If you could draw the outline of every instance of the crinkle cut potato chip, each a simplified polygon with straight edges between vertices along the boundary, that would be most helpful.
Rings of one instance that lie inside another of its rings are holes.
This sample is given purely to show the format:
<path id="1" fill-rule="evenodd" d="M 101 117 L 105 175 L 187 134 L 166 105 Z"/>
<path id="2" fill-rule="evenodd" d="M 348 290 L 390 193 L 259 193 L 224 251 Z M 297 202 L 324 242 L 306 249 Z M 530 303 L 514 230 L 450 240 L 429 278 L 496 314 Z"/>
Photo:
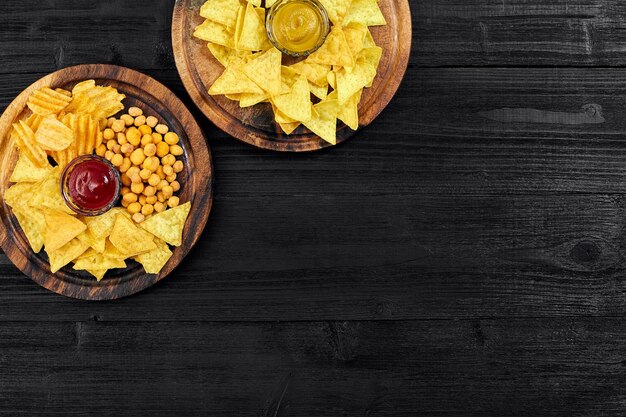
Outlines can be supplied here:
<path id="1" fill-rule="evenodd" d="M 358 111 L 363 89 L 373 85 L 382 55 L 382 49 L 377 46 L 369 30 L 369 26 L 386 25 L 386 20 L 376 0 L 320 0 L 327 12 L 332 25 L 323 45 L 307 57 L 287 66 L 283 65 L 282 53 L 269 42 L 264 25 L 265 17 L 276 0 L 208 0 L 202 5 L 200 13 L 206 20 L 195 29 L 194 37 L 208 42 L 208 49 L 224 68 L 223 73 L 214 80 L 209 89 L 209 95 L 222 95 L 231 100 L 238 101 L 241 108 L 248 108 L 264 102 L 271 102 L 275 121 L 288 136 L 302 124 L 331 144 L 336 144 L 336 133 L 331 133 L 331 124 L 339 120 L 355 131 L 359 126 Z M 337 107 L 337 101 L 342 108 L 333 114 L 331 110 Z M 313 110 L 317 105 L 323 114 L 316 114 Z M 307 85 L 299 81 L 301 76 L 306 77 Z"/>
<path id="2" fill-rule="evenodd" d="M 67 148 L 74 142 L 75 136 L 73 131 L 62 122 L 58 120 L 55 116 L 51 115 L 52 116 L 46 116 L 40 125 L 35 135 L 36 142 L 45 150 L 52 151 L 61 151 Z"/>
<path id="3" fill-rule="evenodd" d="M 20 151 L 37 167 L 43 167 L 48 163 L 47 156 L 44 150 L 40 147 L 35 138 L 35 134 L 31 128 L 23 121 L 19 121 L 13 125 L 16 134 L 15 138 L 16 144 Z"/>
<path id="4" fill-rule="evenodd" d="M 57 114 L 67 107 L 71 100 L 67 95 L 47 87 L 45 87 L 32 93 L 27 101 L 27 105 L 34 114 L 45 116 Z"/>
<path id="5" fill-rule="evenodd" d="M 96 85 L 90 81 L 77 85 L 73 90 L 74 97 L 66 109 L 66 113 L 83 113 L 90 114 L 93 119 L 98 121 L 112 116 L 124 109 L 123 101 L 126 96 L 120 93 L 114 88 L 109 86 L 105 87 Z"/>

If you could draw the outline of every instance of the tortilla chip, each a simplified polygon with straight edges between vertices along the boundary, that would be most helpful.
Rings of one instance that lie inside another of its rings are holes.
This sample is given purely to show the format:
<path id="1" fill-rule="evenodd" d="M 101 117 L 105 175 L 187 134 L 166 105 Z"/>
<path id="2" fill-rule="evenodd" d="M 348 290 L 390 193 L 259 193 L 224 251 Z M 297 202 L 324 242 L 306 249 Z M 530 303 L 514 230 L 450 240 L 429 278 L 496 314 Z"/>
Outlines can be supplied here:
<path id="1" fill-rule="evenodd" d="M 101 253 L 105 251 L 106 237 L 100 238 L 95 238 L 92 234 L 89 228 L 76 237 L 84 243 L 88 245 L 94 250 L 98 253 Z"/>
<path id="2" fill-rule="evenodd" d="M 279 124 L 281 128 L 287 135 L 291 135 L 301 124 L 301 122 L 294 122 L 290 123 L 279 123 Z"/>
<path id="3" fill-rule="evenodd" d="M 106 256 L 91 249 L 76 260 L 73 269 L 78 270 L 99 270 L 106 269 L 104 270 L 126 268 L 126 263 L 123 259 L 111 258 Z"/>
<path id="4" fill-rule="evenodd" d="M 140 224 L 140 227 L 155 236 L 173 246 L 180 246 L 182 243 L 182 235 L 187 217 L 191 208 L 191 203 L 188 202 L 184 204 L 157 214 L 150 217 Z"/>
<path id="5" fill-rule="evenodd" d="M 311 131 L 332 145 L 336 145 L 336 123 L 338 110 L 339 106 L 336 100 L 325 100 L 313 106 L 315 110 L 313 113 L 313 117 L 308 121 L 302 123 Z"/>
<path id="6" fill-rule="evenodd" d="M 296 121 L 304 122 L 311 119 L 311 107 L 310 94 L 311 94 L 308 81 L 304 75 L 300 75 L 289 93 L 271 98 L 276 108 L 290 118 Z"/>
<path id="7" fill-rule="evenodd" d="M 115 222 L 109 238 L 110 242 L 127 258 L 152 250 L 157 246 L 153 241 L 153 236 L 136 226 L 134 222 L 122 214 L 117 214 Z"/>
<path id="8" fill-rule="evenodd" d="M 14 209 L 20 206 L 28 206 L 30 201 L 33 197 L 33 191 L 39 187 L 39 183 L 28 183 L 24 182 L 15 184 L 8 188 L 4 195 L 4 199 L 7 205 L 8 205 Z"/>
<path id="9" fill-rule="evenodd" d="M 352 0 L 319 0 L 326 10 L 331 21 L 335 25 L 341 25 L 350 7 Z"/>
<path id="10" fill-rule="evenodd" d="M 245 58 L 251 54 L 251 52 L 245 51 L 237 51 L 234 49 L 221 45 L 208 42 L 207 46 L 212 54 L 225 68 L 229 66 L 234 62 L 238 62 Z"/>
<path id="11" fill-rule="evenodd" d="M 236 23 L 237 13 L 240 6 L 239 0 L 208 0 L 200 7 L 200 14 L 203 18 L 208 19 L 214 22 L 219 23 L 232 30 L 234 30 Z"/>
<path id="12" fill-rule="evenodd" d="M 86 225 L 78 219 L 65 213 L 59 211 L 48 209 L 44 209 L 43 214 L 45 219 L 46 227 L 44 235 L 44 243 L 47 251 L 53 252 L 60 248 L 78 236 L 86 229 Z"/>
<path id="13" fill-rule="evenodd" d="M 353 67 L 355 61 L 349 46 L 344 32 L 340 26 L 334 26 L 330 32 L 324 44 L 316 51 L 309 56 L 306 60 L 307 63 L 312 63 L 326 65 L 346 67 Z"/>
<path id="14" fill-rule="evenodd" d="M 149 252 L 138 255 L 134 258 L 138 263 L 142 264 L 145 270 L 149 274 L 158 274 L 169 260 L 173 254 L 165 242 L 155 237 L 156 248 Z"/>
<path id="15" fill-rule="evenodd" d="M 301 61 L 289 67 L 299 74 L 303 74 L 307 77 L 308 81 L 318 86 L 323 86 L 328 85 L 327 75 L 331 70 L 330 65 L 325 65 L 312 63 L 305 61 Z"/>
<path id="16" fill-rule="evenodd" d="M 59 184 L 60 178 L 60 172 L 59 167 L 55 167 L 44 181 L 40 182 L 33 191 L 32 196 L 28 201 L 28 205 L 37 208 L 47 208 L 69 214 L 75 214 L 66 204 L 62 197 Z"/>
<path id="17" fill-rule="evenodd" d="M 346 103 L 349 98 L 372 82 L 376 75 L 376 69 L 372 66 L 370 64 L 358 62 L 351 73 L 348 73 L 344 67 L 336 72 L 337 81 L 338 102 L 341 107 Z"/>
<path id="18" fill-rule="evenodd" d="M 328 94 L 328 85 L 322 86 L 321 87 L 316 85 L 309 82 L 309 87 L 312 94 L 321 100 L 327 99 L 326 98 Z"/>
<path id="19" fill-rule="evenodd" d="M 84 270 L 96 278 L 99 283 L 103 278 L 108 271 L 107 269 L 92 269 L 88 270 Z"/>
<path id="20" fill-rule="evenodd" d="M 282 54 L 275 47 L 266 52 L 256 55 L 249 60 L 242 68 L 243 73 L 245 74 L 260 87 L 271 95 L 278 95 L 282 93 L 281 82 L 281 66 Z"/>
<path id="21" fill-rule="evenodd" d="M 241 29 L 239 37 L 235 39 L 235 49 L 239 50 L 254 51 L 262 50 L 263 45 L 267 39 L 267 33 L 265 27 L 265 20 L 260 15 L 251 3 L 247 3 L 243 18 Z"/>
<path id="22" fill-rule="evenodd" d="M 232 48 L 234 47 L 233 36 L 231 31 L 225 26 L 207 19 L 204 23 L 195 28 L 193 35 L 195 37 L 202 40 Z"/>
<path id="23" fill-rule="evenodd" d="M 387 24 L 386 20 L 379 7 L 377 0 L 352 0 L 350 7 L 343 21 L 344 26 L 354 22 L 369 26 L 383 26 Z"/>
<path id="24" fill-rule="evenodd" d="M 359 126 L 359 121 L 358 106 L 360 102 L 362 94 L 362 90 L 360 90 L 352 96 L 347 101 L 344 106 L 339 106 L 337 117 L 353 130 L 357 130 Z"/>
<path id="25" fill-rule="evenodd" d="M 212 85 L 209 90 L 209 95 L 239 94 L 242 93 L 263 94 L 264 92 L 259 86 L 239 70 L 239 65 L 232 65 L 227 67 L 223 73 Z"/>
<path id="26" fill-rule="evenodd" d="M 43 214 L 38 210 L 31 208 L 26 208 L 22 207 L 17 207 L 13 209 L 13 213 L 18 221 L 32 249 L 35 253 L 39 253 L 44 245 L 44 234 L 46 226 L 45 220 Z"/>
<path id="27" fill-rule="evenodd" d="M 55 273 L 81 255 L 87 250 L 88 246 L 79 240 L 78 239 L 74 239 L 62 247 L 54 251 L 51 251 L 45 248 L 49 258 L 51 272 Z"/>
<path id="28" fill-rule="evenodd" d="M 10 178 L 10 181 L 15 183 L 22 182 L 38 182 L 46 178 L 51 172 L 53 168 L 50 164 L 47 164 L 42 167 L 37 167 L 24 155 L 20 153 L 18 160 Z"/>

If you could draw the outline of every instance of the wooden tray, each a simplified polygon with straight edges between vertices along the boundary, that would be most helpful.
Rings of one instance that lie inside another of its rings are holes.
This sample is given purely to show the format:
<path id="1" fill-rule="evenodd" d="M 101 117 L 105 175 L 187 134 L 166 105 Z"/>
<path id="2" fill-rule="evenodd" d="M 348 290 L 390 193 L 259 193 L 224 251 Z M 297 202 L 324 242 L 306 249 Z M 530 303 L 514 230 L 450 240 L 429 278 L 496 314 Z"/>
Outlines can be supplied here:
<path id="1" fill-rule="evenodd" d="M 2 223 L 0 230 L 0 245 L 9 258 L 22 272 L 47 289 L 69 297 L 91 300 L 108 300 L 127 296 L 140 291 L 163 279 L 180 263 L 197 241 L 206 224 L 212 204 L 213 172 L 212 160 L 204 135 L 188 109 L 170 90 L 152 78 L 130 69 L 108 65 L 83 65 L 64 69 L 42 78 L 23 91 L 8 107 L 0 119 L 0 219 Z M 34 90 L 47 86 L 71 89 L 75 83 L 87 79 L 95 79 L 98 85 L 111 85 L 127 96 L 124 102 L 126 108 L 137 104 L 148 114 L 154 114 L 167 123 L 171 129 L 179 134 L 184 152 L 186 178 L 181 179 L 180 201 L 192 201 L 192 208 L 184 230 L 182 246 L 173 249 L 173 255 L 159 275 L 146 274 L 141 265 L 131 260 L 128 268 L 109 272 L 106 278 L 99 282 L 85 273 L 67 266 L 55 274 L 51 274 L 47 256 L 43 250 L 38 255 L 33 252 L 10 208 L 5 204 L 3 196 L 10 184 L 9 179 L 18 155 L 17 150 L 10 146 L 10 130 L 13 123 L 31 112 L 25 105 L 29 96 Z"/>
<path id="2" fill-rule="evenodd" d="M 172 28 L 172 38 L 176 64 L 183 83 L 194 102 L 211 121 L 224 131 L 236 138 L 255 146 L 276 151 L 285 151 L 298 152 L 319 150 L 330 145 L 303 127 L 298 128 L 291 136 L 285 135 L 274 121 L 271 106 L 267 103 L 244 109 L 240 109 L 237 103 L 227 99 L 223 96 L 209 96 L 208 89 L 223 71 L 223 67 L 210 53 L 205 42 L 192 37 L 193 29 L 205 20 L 198 13 L 203 0 L 177 0 L 174 8 Z M 412 39 L 412 24 L 408 0 L 380 0 L 379 5 L 387 21 L 387 26 L 370 28 L 376 43 L 383 48 L 383 54 L 375 81 L 372 87 L 364 90 L 359 110 L 361 128 L 370 124 L 389 103 L 398 89 L 408 65 Z M 337 143 L 342 142 L 356 133 L 343 124 L 338 124 Z"/>

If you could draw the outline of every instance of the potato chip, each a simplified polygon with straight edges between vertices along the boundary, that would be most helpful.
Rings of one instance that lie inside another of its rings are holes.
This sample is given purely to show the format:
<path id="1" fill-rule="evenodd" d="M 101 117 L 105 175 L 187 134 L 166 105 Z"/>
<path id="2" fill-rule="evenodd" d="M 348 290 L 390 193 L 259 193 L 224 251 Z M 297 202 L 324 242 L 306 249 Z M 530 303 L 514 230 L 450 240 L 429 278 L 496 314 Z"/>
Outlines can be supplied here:
<path id="1" fill-rule="evenodd" d="M 264 14 L 262 18 L 260 15 L 251 3 L 247 3 L 240 29 L 239 37 L 235 37 L 235 49 L 239 50 L 254 51 L 262 50 L 264 42 L 268 39 L 265 27 Z"/>
<path id="2" fill-rule="evenodd" d="M 94 120 L 99 121 L 112 116 L 125 108 L 122 102 L 126 96 L 118 92 L 115 88 L 111 87 L 97 86 L 91 80 L 78 84 L 73 91 L 74 96 L 66 109 L 67 113 L 83 113 L 90 114 Z"/>
<path id="3" fill-rule="evenodd" d="M 54 116 L 50 115 L 45 118 L 40 125 L 35 136 L 36 141 L 43 149 L 51 151 L 62 151 L 71 145 L 75 140 L 74 132 Z"/>
<path id="4" fill-rule="evenodd" d="M 54 210 L 63 212 L 67 214 L 74 214 L 72 210 L 68 207 L 62 197 L 59 184 L 60 180 L 60 171 L 59 167 L 55 167 L 44 181 L 37 183 L 36 188 L 33 189 L 31 197 L 28 202 L 28 206 L 39 208 L 48 208 Z"/>
<path id="5" fill-rule="evenodd" d="M 46 226 L 43 214 L 37 209 L 22 206 L 18 206 L 13 209 L 13 213 L 18 221 L 32 249 L 35 253 L 39 253 L 44 245 L 44 234 Z"/>
<path id="6" fill-rule="evenodd" d="M 127 257 L 132 257 L 137 255 L 154 249 L 156 246 L 153 240 L 153 236 L 149 233 L 137 227 L 134 222 L 122 214 L 117 214 L 115 222 L 109 238 L 110 242 L 122 253 Z"/>
<path id="7" fill-rule="evenodd" d="M 239 69 L 239 65 L 231 65 L 225 69 L 224 73 L 214 82 L 209 91 L 209 95 L 237 94 L 242 93 L 261 94 L 265 93 L 262 89 L 242 72 Z"/>
<path id="8" fill-rule="evenodd" d="M 173 254 L 166 243 L 159 239 L 155 238 L 155 243 L 157 247 L 151 251 L 138 255 L 134 259 L 143 266 L 145 271 L 149 274 L 158 274 L 169 260 Z"/>
<path id="9" fill-rule="evenodd" d="M 105 270 L 122 268 L 126 268 L 126 262 L 122 259 L 112 258 L 100 253 L 98 253 L 94 250 L 90 249 L 77 259 L 73 267 L 74 270 Z"/>
<path id="10" fill-rule="evenodd" d="M 43 212 L 46 224 L 46 229 L 44 235 L 44 244 L 47 251 L 54 251 L 60 248 L 78 236 L 86 229 L 86 225 L 78 219 L 65 213 L 59 211 L 48 209 L 44 209 Z"/>
<path id="11" fill-rule="evenodd" d="M 352 0 L 349 10 L 344 19 L 343 24 L 347 25 L 353 22 L 359 23 L 368 26 L 381 26 L 387 24 L 385 18 L 380 9 L 377 0 Z"/>
<path id="12" fill-rule="evenodd" d="M 89 114 L 81 114 L 77 115 L 73 114 L 67 114 L 62 121 L 65 125 L 73 131 L 75 139 L 73 146 L 74 145 L 77 156 L 88 154 L 92 154 L 97 145 L 99 133 L 99 125 L 97 121 L 93 120 Z"/>
<path id="13" fill-rule="evenodd" d="M 239 0 L 208 0 L 200 7 L 200 15 L 204 18 L 214 22 L 219 23 L 230 29 L 234 30 L 236 24 L 237 14 L 240 4 Z"/>
<path id="14" fill-rule="evenodd" d="M 73 239 L 62 247 L 54 251 L 50 251 L 47 247 L 45 249 L 49 258 L 51 273 L 55 273 L 66 265 L 71 262 L 86 251 L 88 247 L 84 243 L 77 239 Z"/>
<path id="15" fill-rule="evenodd" d="M 335 25 L 341 25 L 350 7 L 352 0 L 319 0 L 326 10 L 331 21 Z"/>
<path id="16" fill-rule="evenodd" d="M 74 144 L 65 149 L 61 151 L 51 152 L 50 153 L 53 159 L 54 159 L 61 170 L 65 168 L 72 160 L 78 156 L 78 153 Z"/>
<path id="17" fill-rule="evenodd" d="M 303 74 L 307 77 L 308 81 L 318 86 L 327 86 L 328 84 L 327 75 L 331 69 L 330 65 L 326 65 L 316 64 L 305 61 L 300 62 L 295 64 L 290 67 L 299 74 Z"/>
<path id="18" fill-rule="evenodd" d="M 18 147 L 36 167 L 43 167 L 48 163 L 47 156 L 44 150 L 40 147 L 35 138 L 35 134 L 31 128 L 23 121 L 19 121 L 19 123 L 14 124 L 13 127 L 16 133 L 15 140 Z"/>
<path id="19" fill-rule="evenodd" d="M 235 48 L 235 43 L 233 39 L 233 33 L 225 26 L 207 19 L 204 23 L 196 27 L 193 36 L 199 39 L 231 48 Z"/>
<path id="20" fill-rule="evenodd" d="M 340 26 L 334 26 L 330 32 L 324 44 L 316 51 L 311 54 L 306 60 L 307 63 L 313 63 L 327 65 L 346 67 L 354 67 L 355 61 L 349 46 L 344 32 Z"/>
<path id="21" fill-rule="evenodd" d="M 311 131 L 332 145 L 336 145 L 336 123 L 338 110 L 339 106 L 337 100 L 325 100 L 313 106 L 315 110 L 313 113 L 313 117 L 308 121 L 302 123 Z"/>
<path id="22" fill-rule="evenodd" d="M 311 119 L 311 109 L 310 92 L 308 80 L 304 75 L 300 75 L 298 79 L 292 88 L 291 92 L 278 96 L 272 98 L 272 101 L 276 107 L 278 109 L 287 116 L 297 121 L 304 122 Z"/>
<path id="23" fill-rule="evenodd" d="M 248 2 L 257 7 L 261 7 L 261 0 L 247 0 Z"/>
<path id="24" fill-rule="evenodd" d="M 71 97 L 72 95 L 72 93 L 71 92 L 66 90 L 62 88 L 55 88 L 55 92 L 62 94 L 68 97 Z"/>
<path id="25" fill-rule="evenodd" d="M 358 62 L 357 63 L 352 72 L 353 73 L 348 73 L 345 68 L 343 68 L 336 72 L 336 78 L 338 97 L 338 102 L 340 106 L 344 105 L 350 97 L 373 81 L 376 75 L 376 69 L 371 65 L 366 63 Z"/>
<path id="26" fill-rule="evenodd" d="M 10 177 L 10 181 L 15 183 L 20 182 L 39 182 L 46 178 L 52 171 L 53 167 L 48 163 L 42 167 L 38 167 L 33 164 L 29 158 L 22 153 L 20 153 L 15 167 Z"/>
<path id="27" fill-rule="evenodd" d="M 45 117 L 34 113 L 24 120 L 24 123 L 29 127 L 30 127 L 35 134 L 44 118 Z M 17 135 L 16 129 L 12 129 L 11 136 L 12 138 Z"/>
<path id="28" fill-rule="evenodd" d="M 140 224 L 140 227 L 160 239 L 174 246 L 180 246 L 182 243 L 182 235 L 187 217 L 191 208 L 191 202 L 172 208 L 150 217 Z"/>
<path id="29" fill-rule="evenodd" d="M 36 114 L 44 116 L 56 114 L 68 106 L 71 100 L 71 98 L 64 94 L 56 91 L 48 87 L 45 87 L 32 93 L 28 99 L 27 106 Z"/>
<path id="30" fill-rule="evenodd" d="M 278 95 L 282 93 L 281 78 L 281 66 L 282 54 L 278 49 L 272 48 L 266 52 L 256 55 L 249 60 L 242 68 L 243 73 L 245 74 L 260 87 L 271 95 Z"/>

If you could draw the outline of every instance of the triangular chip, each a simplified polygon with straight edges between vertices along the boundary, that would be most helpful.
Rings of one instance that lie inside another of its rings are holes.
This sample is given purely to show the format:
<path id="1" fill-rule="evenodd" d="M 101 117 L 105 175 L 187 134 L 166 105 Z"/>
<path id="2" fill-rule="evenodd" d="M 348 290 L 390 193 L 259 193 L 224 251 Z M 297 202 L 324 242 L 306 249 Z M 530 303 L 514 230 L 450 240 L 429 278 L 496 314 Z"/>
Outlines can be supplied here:
<path id="1" fill-rule="evenodd" d="M 232 32 L 227 27 L 223 25 L 207 19 L 207 20 L 196 28 L 193 34 L 193 36 L 202 40 L 232 48 L 234 45 Z"/>
<path id="2" fill-rule="evenodd" d="M 41 183 L 28 183 L 24 182 L 22 183 L 17 183 L 8 188 L 3 197 L 7 205 L 15 209 L 16 207 L 23 206 L 28 206 L 30 202 L 34 195 L 34 191 L 38 189 Z"/>
<path id="3" fill-rule="evenodd" d="M 352 23 L 348 26 L 344 27 L 344 31 L 346 38 L 348 44 L 353 55 L 356 57 L 359 52 L 363 49 L 364 45 L 365 38 L 368 31 L 367 26 L 357 23 Z"/>
<path id="4" fill-rule="evenodd" d="M 45 248 L 49 258 L 51 272 L 55 273 L 66 265 L 73 261 L 87 250 L 88 246 L 79 240 L 77 239 L 73 239 L 62 247 L 54 251 L 51 251 Z"/>
<path id="5" fill-rule="evenodd" d="M 331 21 L 335 25 L 341 25 L 349 9 L 352 0 L 319 0 L 326 10 Z"/>
<path id="6" fill-rule="evenodd" d="M 331 71 L 330 65 L 315 64 L 306 61 L 302 61 L 290 66 L 290 68 L 297 72 L 297 73 L 305 75 L 310 82 L 319 86 L 324 86 L 328 84 L 327 78 L 327 74 Z"/>
<path id="7" fill-rule="evenodd" d="M 311 116 L 311 111 L 310 90 L 308 80 L 304 75 L 300 75 L 289 93 L 274 97 L 272 100 L 277 109 L 278 109 L 287 116 L 297 121 L 304 122 L 310 120 Z"/>
<path id="8" fill-rule="evenodd" d="M 251 94 L 245 93 L 239 95 L 238 100 L 240 103 L 240 107 L 243 108 L 250 107 L 267 100 L 271 97 L 268 93 L 262 94 Z"/>
<path id="9" fill-rule="evenodd" d="M 10 178 L 10 182 L 38 182 L 46 178 L 50 174 L 53 169 L 51 165 L 47 164 L 42 167 L 35 166 L 24 154 L 20 153 L 18 160 Z"/>
<path id="10" fill-rule="evenodd" d="M 69 214 L 75 214 L 67 205 L 62 197 L 59 184 L 60 180 L 60 172 L 59 167 L 55 167 L 44 181 L 37 183 L 37 187 L 33 190 L 32 197 L 29 199 L 27 204 L 32 207 L 39 208 L 49 208 L 53 210 L 60 211 Z"/>
<path id="11" fill-rule="evenodd" d="M 106 237 L 102 238 L 95 238 L 92 234 L 89 228 L 76 237 L 84 243 L 90 246 L 95 252 L 100 253 L 104 252 L 106 243 Z"/>
<path id="12" fill-rule="evenodd" d="M 251 3 L 247 3 L 239 36 L 235 41 L 235 47 L 237 50 L 256 51 L 262 50 L 263 45 L 267 39 L 267 35 L 264 20 Z"/>
<path id="13" fill-rule="evenodd" d="M 90 269 L 84 271 L 87 272 L 96 278 L 98 282 L 102 280 L 108 271 L 107 269 Z"/>
<path id="14" fill-rule="evenodd" d="M 22 206 L 13 208 L 13 212 L 19 223 L 32 249 L 35 253 L 39 253 L 44 245 L 44 239 L 43 235 L 46 228 L 46 224 L 43 215 L 39 210 L 31 208 L 25 208 Z"/>
<path id="15" fill-rule="evenodd" d="M 358 62 L 350 74 L 344 67 L 336 72 L 337 81 L 336 79 L 337 87 L 339 105 L 343 106 L 347 101 L 351 97 L 360 90 L 370 84 L 374 79 L 376 75 L 376 69 L 371 65 L 366 63 Z"/>
<path id="16" fill-rule="evenodd" d="M 336 123 L 339 104 L 334 100 L 326 100 L 314 105 L 313 117 L 308 122 L 304 122 L 305 126 L 314 133 L 332 145 L 336 145 Z"/>
<path id="17" fill-rule="evenodd" d="M 309 85 L 311 93 L 315 96 L 321 100 L 327 99 L 326 98 L 328 94 L 328 85 L 322 86 L 321 87 L 309 82 Z"/>
<path id="18" fill-rule="evenodd" d="M 92 250 L 77 259 L 75 263 L 73 269 L 78 270 L 94 270 L 126 268 L 126 262 L 122 259 L 112 258 Z"/>
<path id="19" fill-rule="evenodd" d="M 137 262 L 143 265 L 145 271 L 149 274 L 158 274 L 162 269 L 171 257 L 173 253 L 172 252 L 164 241 L 155 238 L 156 248 L 149 252 L 138 255 L 134 258 Z"/>
<path id="20" fill-rule="evenodd" d="M 162 240 L 173 246 L 180 246 L 182 243 L 182 235 L 187 217 L 191 208 L 191 203 L 188 202 L 184 204 L 157 214 L 150 217 L 140 224 L 140 227 Z"/>
<path id="21" fill-rule="evenodd" d="M 346 67 L 353 67 L 355 61 L 349 46 L 347 42 L 345 34 L 341 27 L 337 26 L 334 26 L 328 36 L 324 44 L 316 51 L 309 56 L 306 60 L 307 63 L 313 63 L 327 65 Z"/>
<path id="22" fill-rule="evenodd" d="M 338 119 L 342 121 L 353 130 L 357 130 L 359 126 L 358 106 L 361 100 L 362 90 L 360 90 L 349 98 L 344 106 L 339 106 L 339 110 L 337 116 Z M 330 99 L 337 99 L 336 90 L 330 95 L 327 97 Z"/>
<path id="23" fill-rule="evenodd" d="M 87 226 L 92 236 L 96 239 L 107 238 L 110 234 L 115 223 L 117 214 L 124 214 L 128 217 L 130 217 L 126 209 L 116 207 L 99 216 L 82 217 L 82 219 Z"/>
<path id="24" fill-rule="evenodd" d="M 275 47 L 266 52 L 256 55 L 242 66 L 242 71 L 253 81 L 260 87 L 271 95 L 278 95 L 282 93 L 281 82 L 281 66 L 282 54 Z"/>
<path id="25" fill-rule="evenodd" d="M 232 62 L 237 62 L 251 54 L 251 52 L 247 51 L 236 51 L 235 49 L 231 48 L 221 45 L 212 43 L 208 43 L 208 47 L 214 57 L 225 67 L 230 66 Z"/>
<path id="26" fill-rule="evenodd" d="M 44 244 L 48 252 L 53 252 L 60 248 L 81 234 L 86 229 L 86 225 L 78 219 L 65 213 L 58 211 L 49 209 L 45 209 L 43 212 L 46 224 L 46 229 L 44 235 Z"/>
<path id="27" fill-rule="evenodd" d="M 294 122 L 290 123 L 279 123 L 279 125 L 284 132 L 288 135 L 291 135 L 301 124 L 301 122 Z"/>
<path id="28" fill-rule="evenodd" d="M 239 0 L 208 0 L 200 7 L 200 15 L 204 18 L 221 24 L 229 28 L 234 30 L 236 24 L 237 12 L 240 6 Z"/>
<path id="29" fill-rule="evenodd" d="M 368 26 L 379 26 L 386 25 L 386 21 L 384 16 L 381 11 L 377 0 L 353 0 L 343 22 L 345 26 L 353 22 L 359 23 Z"/>
<path id="30" fill-rule="evenodd" d="M 223 73 L 212 85 L 209 90 L 209 94 L 213 95 L 234 94 L 245 93 L 260 94 L 264 93 L 262 89 L 242 72 L 239 69 L 239 65 L 233 64 L 225 69 Z"/>
<path id="31" fill-rule="evenodd" d="M 137 227 L 134 222 L 122 214 L 117 214 L 115 223 L 109 237 L 110 242 L 126 257 L 132 257 L 145 252 L 152 250 L 156 247 L 152 235 Z"/>

